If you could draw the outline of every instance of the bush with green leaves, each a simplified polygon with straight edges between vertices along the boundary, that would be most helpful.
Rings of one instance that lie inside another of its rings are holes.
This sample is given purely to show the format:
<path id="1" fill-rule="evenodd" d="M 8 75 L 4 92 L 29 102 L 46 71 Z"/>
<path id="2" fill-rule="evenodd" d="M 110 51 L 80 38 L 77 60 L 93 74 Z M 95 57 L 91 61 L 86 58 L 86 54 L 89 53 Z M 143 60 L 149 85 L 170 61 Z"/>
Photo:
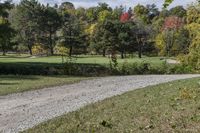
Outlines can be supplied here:
<path id="1" fill-rule="evenodd" d="M 37 56 L 46 55 L 48 54 L 48 52 L 44 47 L 42 44 L 35 44 L 32 48 L 32 54 Z"/>
<path id="2" fill-rule="evenodd" d="M 197 70 L 200 70 L 200 44 L 193 44 L 190 48 L 190 53 L 187 55 L 186 55 L 184 60 L 182 60 L 184 64 L 185 63 L 187 65 L 191 66 Z"/>

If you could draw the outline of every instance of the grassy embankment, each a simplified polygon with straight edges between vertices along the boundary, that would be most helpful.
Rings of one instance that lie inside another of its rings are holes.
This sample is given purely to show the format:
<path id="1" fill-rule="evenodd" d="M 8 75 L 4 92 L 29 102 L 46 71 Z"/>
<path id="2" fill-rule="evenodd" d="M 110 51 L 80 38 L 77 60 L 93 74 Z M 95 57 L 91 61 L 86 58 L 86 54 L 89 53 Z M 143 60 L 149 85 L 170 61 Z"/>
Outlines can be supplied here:
<path id="1" fill-rule="evenodd" d="M 79 80 L 88 79 L 83 77 L 78 77 L 60 76 L 35 76 L 29 75 L 30 76 L 11 75 L 0 75 L 0 95 L 4 95 L 14 93 L 26 91 L 40 89 L 47 87 L 65 85 L 63 84 L 68 84 L 73 83 L 81 81 Z"/>

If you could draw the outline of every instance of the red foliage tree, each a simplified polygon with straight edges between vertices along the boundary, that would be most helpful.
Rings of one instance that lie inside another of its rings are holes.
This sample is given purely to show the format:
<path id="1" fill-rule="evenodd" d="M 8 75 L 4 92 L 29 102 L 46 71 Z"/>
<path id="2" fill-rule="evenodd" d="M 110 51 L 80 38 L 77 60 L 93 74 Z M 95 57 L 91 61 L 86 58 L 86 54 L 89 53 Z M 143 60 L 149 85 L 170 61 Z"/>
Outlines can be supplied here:
<path id="1" fill-rule="evenodd" d="M 177 29 L 181 28 L 184 24 L 184 22 L 182 18 L 175 16 L 171 16 L 166 18 L 165 19 L 163 27 L 163 30 L 172 29 Z"/>
<path id="2" fill-rule="evenodd" d="M 126 22 L 129 21 L 129 20 L 131 16 L 130 17 L 129 13 L 125 12 L 127 13 L 123 13 L 120 18 L 121 23 L 122 22 Z"/>

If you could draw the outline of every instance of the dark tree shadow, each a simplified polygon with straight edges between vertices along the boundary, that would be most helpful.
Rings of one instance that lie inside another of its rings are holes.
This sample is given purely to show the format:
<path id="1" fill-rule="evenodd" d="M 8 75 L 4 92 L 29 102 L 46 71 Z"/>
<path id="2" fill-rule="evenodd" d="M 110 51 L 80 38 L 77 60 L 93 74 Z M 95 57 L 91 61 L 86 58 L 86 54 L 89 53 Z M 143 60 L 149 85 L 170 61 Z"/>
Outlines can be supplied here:
<path id="1" fill-rule="evenodd" d="M 18 75 L 17 76 L 18 78 L 23 79 L 31 79 L 35 80 L 38 78 L 36 77 L 30 75 L 45 75 L 51 76 L 60 75 L 80 76 L 95 76 L 107 74 L 109 72 L 109 68 L 107 66 L 99 64 L 87 63 L 53 63 L 35 62 L 11 62 L 7 63 L 0 63 L 0 75 L 11 75 L 10 78 L 16 79 L 16 76 L 12 77 L 12 75 Z M 0 78 L 6 78 L 9 76 L 1 76 Z M 19 76 L 21 75 L 29 75 L 31 76 Z"/>
<path id="2" fill-rule="evenodd" d="M 0 83 L 0 85 L 16 85 L 20 83 L 18 83 Z"/>

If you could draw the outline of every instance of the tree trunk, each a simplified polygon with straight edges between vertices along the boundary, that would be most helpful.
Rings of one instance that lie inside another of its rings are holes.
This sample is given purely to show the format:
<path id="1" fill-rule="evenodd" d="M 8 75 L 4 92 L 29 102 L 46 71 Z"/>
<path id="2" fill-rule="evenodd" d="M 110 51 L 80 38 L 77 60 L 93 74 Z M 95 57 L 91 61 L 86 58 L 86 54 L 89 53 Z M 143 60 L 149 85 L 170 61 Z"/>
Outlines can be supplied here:
<path id="1" fill-rule="evenodd" d="M 53 47 L 52 34 L 50 30 L 49 34 L 50 32 L 49 39 L 50 51 L 51 55 L 54 55 Z"/>
<path id="2" fill-rule="evenodd" d="M 138 55 L 139 58 L 142 58 L 142 48 L 140 44 L 139 43 Z"/>
<path id="3" fill-rule="evenodd" d="M 30 55 L 34 55 L 32 53 L 32 49 L 29 49 L 29 51 Z"/>
<path id="4" fill-rule="evenodd" d="M 124 57 L 127 58 L 126 51 L 124 51 Z"/>
<path id="5" fill-rule="evenodd" d="M 71 38 L 72 34 L 71 27 L 71 23 L 69 23 L 69 44 L 71 45 Z M 70 45 L 69 57 L 73 56 L 72 55 L 72 45 L 71 47 Z"/>
<path id="6" fill-rule="evenodd" d="M 121 51 L 121 59 L 124 59 L 124 51 Z"/>
<path id="7" fill-rule="evenodd" d="M 107 50 L 103 49 L 103 57 L 107 56 L 106 55 L 106 51 Z"/>
<path id="8" fill-rule="evenodd" d="M 5 56 L 6 54 L 6 49 L 8 45 L 7 46 L 7 42 L 6 38 L 3 46 L 2 45 L 2 50 L 3 54 L 1 55 Z"/>
<path id="9" fill-rule="evenodd" d="M 2 50 L 3 54 L 1 55 L 5 56 L 6 54 L 6 50 L 5 46 L 2 46 Z"/>
<path id="10" fill-rule="evenodd" d="M 30 46 L 28 46 L 30 56 L 31 55 L 32 57 L 32 47 Z"/>
<path id="11" fill-rule="evenodd" d="M 137 38 L 138 48 L 138 57 L 141 58 L 142 58 L 142 51 L 141 40 L 138 36 Z"/>
<path id="12" fill-rule="evenodd" d="M 6 55 L 6 51 L 4 50 L 3 49 L 3 54 L 1 55 L 5 56 Z"/>
<path id="13" fill-rule="evenodd" d="M 72 56 L 72 52 L 73 48 L 74 47 L 70 46 L 69 55 L 70 58 Z"/>
<path id="14" fill-rule="evenodd" d="M 50 48 L 51 55 L 54 55 L 54 51 L 52 45 Z"/>

